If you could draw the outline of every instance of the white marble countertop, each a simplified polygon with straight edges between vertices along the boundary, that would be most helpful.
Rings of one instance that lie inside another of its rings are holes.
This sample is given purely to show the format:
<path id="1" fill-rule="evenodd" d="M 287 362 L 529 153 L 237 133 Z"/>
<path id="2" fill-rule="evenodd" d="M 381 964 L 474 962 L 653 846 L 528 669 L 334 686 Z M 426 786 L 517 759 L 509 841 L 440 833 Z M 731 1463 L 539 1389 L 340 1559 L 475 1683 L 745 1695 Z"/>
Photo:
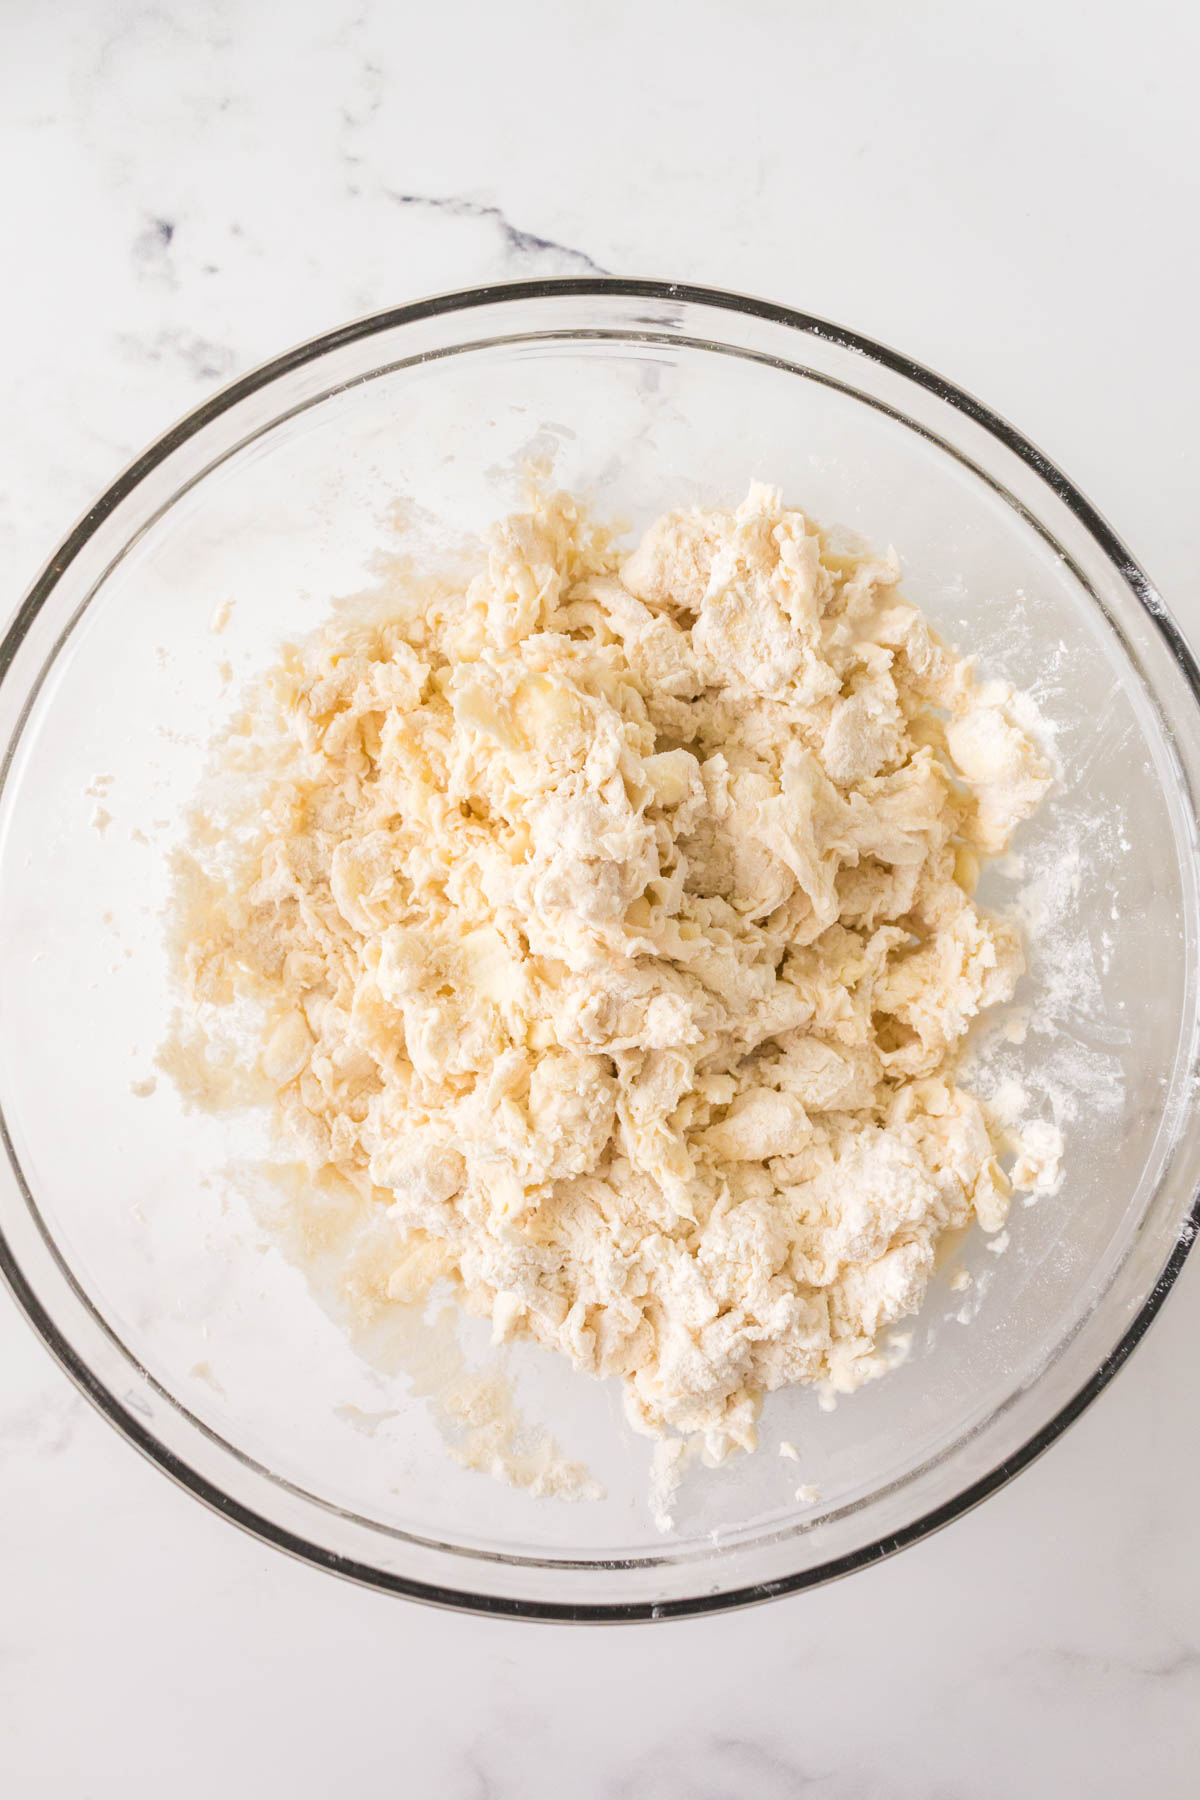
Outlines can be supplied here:
<path id="1" fill-rule="evenodd" d="M 194 0 L 10 0 L 0 11 L 5 279 L 0 289 L 0 559 L 3 615 L 74 517 L 143 443 L 230 375 L 343 318 L 440 289 L 517 276 L 599 270 L 711 282 L 788 302 L 883 338 L 942 370 L 1015 420 L 1077 479 L 1149 566 L 1187 629 L 1200 636 L 1194 549 L 1198 448 L 1195 10 L 1150 0 L 1135 9 L 1020 0 L 1002 9 L 871 0 L 843 9 L 787 0 L 406 6 L 376 0 L 299 0 L 290 8 Z M 1195 1793 L 1200 1743 L 1200 1561 L 1193 1550 L 1200 1489 L 1200 1257 L 1127 1371 L 1041 1464 L 948 1533 L 845 1583 L 749 1613 L 670 1627 L 558 1630 L 442 1615 L 352 1588 L 250 1541 L 176 1490 L 101 1424 L 0 1297 L 0 1790 L 14 1799 L 394 1792 L 453 1800 L 628 1796 L 633 1800 L 995 1800 Z"/>

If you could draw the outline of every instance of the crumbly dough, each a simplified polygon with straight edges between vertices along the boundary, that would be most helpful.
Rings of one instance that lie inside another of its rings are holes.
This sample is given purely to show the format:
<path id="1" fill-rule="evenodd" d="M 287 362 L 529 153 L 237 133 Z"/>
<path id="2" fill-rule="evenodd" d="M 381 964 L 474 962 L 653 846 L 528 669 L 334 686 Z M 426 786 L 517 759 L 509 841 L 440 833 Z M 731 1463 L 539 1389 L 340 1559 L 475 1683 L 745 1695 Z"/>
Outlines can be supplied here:
<path id="1" fill-rule="evenodd" d="M 1009 1189 L 982 1106 L 953 1080 L 954 1055 L 977 1013 L 1009 997 L 1024 964 L 1016 932 L 971 899 L 982 859 L 1001 854 L 1048 784 L 1047 765 L 1010 713 L 1011 689 L 980 682 L 901 595 L 898 560 L 826 532 L 758 484 L 735 511 L 669 513 L 624 560 L 567 495 L 496 525 L 476 575 L 456 585 L 397 577 L 369 623 L 340 618 L 283 656 L 259 713 L 235 740 L 246 812 L 199 847 L 181 927 L 194 999 L 218 1011 L 247 995 L 271 1015 L 260 1059 L 287 1130 L 315 1172 L 332 1172 L 395 1224 L 385 1294 L 409 1300 L 449 1276 L 466 1308 L 491 1315 L 496 1337 L 527 1333 L 597 1376 L 619 1376 L 638 1427 L 697 1439 L 709 1459 L 752 1444 L 761 1395 L 793 1381 L 848 1392 L 887 1365 L 879 1334 L 920 1305 L 941 1235 L 976 1220 L 990 1233 L 1004 1225 Z"/>

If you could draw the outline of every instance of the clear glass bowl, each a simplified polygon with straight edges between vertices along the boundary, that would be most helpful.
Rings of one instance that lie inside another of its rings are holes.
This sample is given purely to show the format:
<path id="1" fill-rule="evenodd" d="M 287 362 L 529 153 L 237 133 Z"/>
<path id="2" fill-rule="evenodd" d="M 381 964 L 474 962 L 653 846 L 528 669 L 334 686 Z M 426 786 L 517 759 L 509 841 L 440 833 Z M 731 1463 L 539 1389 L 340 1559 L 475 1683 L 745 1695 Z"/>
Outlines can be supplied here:
<path id="1" fill-rule="evenodd" d="M 194 1494 L 270 1543 L 375 1587 L 447 1605 L 557 1619 L 662 1618 L 749 1603 L 847 1573 L 923 1536 L 986 1497 L 1052 1442 L 1120 1367 L 1170 1288 L 1195 1231 L 1198 669 L 1151 584 L 1070 482 L 1009 426 L 946 382 L 890 351 L 816 319 L 723 293 L 641 282 L 574 280 L 482 289 L 380 313 L 292 351 L 210 399 L 139 458 L 71 532 L 23 604 L 0 652 L 0 1091 L 7 1156 L 0 1178 L 0 1256 L 16 1299 L 70 1375 L 128 1439 Z M 686 1482 L 673 1535 L 659 1535 L 644 1504 L 650 1448 L 624 1428 L 615 1395 L 530 1347 L 510 1353 L 521 1402 L 606 1484 L 601 1502 L 542 1501 L 454 1465 L 404 1365 L 359 1356 L 277 1249 L 266 1246 L 229 1164 L 250 1172 L 262 1146 L 247 1121 L 184 1112 L 168 1081 L 140 1096 L 172 1008 L 161 936 L 169 848 L 241 680 L 369 577 L 398 494 L 453 530 L 475 529 L 513 504 L 522 457 L 552 456 L 555 478 L 638 528 L 667 506 L 736 497 L 754 475 L 783 485 L 796 505 L 901 549 L 908 590 L 948 636 L 1038 694 L 1055 730 L 1062 779 L 1018 848 L 1042 881 L 1042 918 L 1026 993 L 1034 1024 L 1010 1059 L 1031 1093 L 1066 1092 L 1073 1106 L 1062 1192 L 1014 1215 L 1003 1257 L 971 1234 L 933 1288 L 904 1364 L 828 1414 L 800 1390 L 767 1402 L 761 1452 Z M 817 1506 L 795 1503 L 797 1480 L 821 1489 Z M 780 1435 L 801 1446 L 799 1465 L 774 1453 Z M 960 1267 L 976 1278 L 966 1298 L 948 1279 Z M 1059 1010 L 1049 1024 L 1037 1005 L 1053 987 Z"/>

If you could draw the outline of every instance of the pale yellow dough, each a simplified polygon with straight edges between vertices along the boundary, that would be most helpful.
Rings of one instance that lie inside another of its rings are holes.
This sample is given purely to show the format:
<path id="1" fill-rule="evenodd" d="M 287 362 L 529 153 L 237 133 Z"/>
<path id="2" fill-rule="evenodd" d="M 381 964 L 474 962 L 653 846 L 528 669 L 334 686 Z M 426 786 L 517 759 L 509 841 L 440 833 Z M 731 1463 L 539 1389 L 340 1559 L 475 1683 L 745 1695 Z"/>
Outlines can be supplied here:
<path id="1" fill-rule="evenodd" d="M 189 981 L 202 1007 L 250 994 L 270 1015 L 261 1060 L 288 1132 L 316 1172 L 334 1172 L 395 1227 L 374 1298 L 414 1298 L 448 1275 L 468 1309 L 490 1313 L 497 1337 L 526 1332 L 594 1375 L 620 1377 L 634 1423 L 655 1434 L 697 1435 L 710 1458 L 751 1446 L 761 1395 L 793 1381 L 849 1391 L 886 1365 L 879 1334 L 920 1305 L 941 1235 L 972 1221 L 999 1230 L 1009 1194 L 983 1110 L 952 1078 L 953 1055 L 980 1010 L 1008 998 L 1024 965 L 1015 931 L 971 900 L 981 860 L 1000 853 L 1047 786 L 1046 763 L 1011 715 L 1004 685 L 981 686 L 900 593 L 898 561 L 838 542 L 758 484 L 735 512 L 678 512 L 659 520 L 624 561 L 562 494 L 496 526 L 475 578 L 449 587 L 398 574 L 372 624 L 336 621 L 286 655 L 238 748 L 243 814 L 221 851 L 200 849 L 183 918 Z"/>

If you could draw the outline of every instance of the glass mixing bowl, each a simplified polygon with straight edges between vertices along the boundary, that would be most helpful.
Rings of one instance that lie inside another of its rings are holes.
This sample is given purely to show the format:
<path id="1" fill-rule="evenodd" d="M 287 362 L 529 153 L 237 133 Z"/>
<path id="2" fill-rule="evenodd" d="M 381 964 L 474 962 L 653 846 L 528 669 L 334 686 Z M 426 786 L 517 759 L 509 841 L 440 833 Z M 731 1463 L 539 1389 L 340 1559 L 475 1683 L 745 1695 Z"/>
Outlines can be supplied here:
<path id="1" fill-rule="evenodd" d="M 57 551 L 20 609 L 0 651 L 0 1100 L 7 1157 L 0 1175 L 0 1258 L 16 1299 L 69 1374 L 130 1441 L 197 1496 L 273 1545 L 380 1589 L 479 1611 L 582 1620 L 667 1617 L 751 1603 L 852 1571 L 934 1530 L 990 1494 L 1052 1442 L 1126 1359 L 1176 1277 L 1196 1226 L 1197 666 L 1148 580 L 1080 493 L 1013 429 L 956 388 L 891 351 L 809 316 L 714 291 L 590 278 L 489 288 L 395 309 L 333 331 L 232 384 L 168 432 L 105 493 Z M 253 1118 L 187 1112 L 152 1063 L 173 1008 L 159 918 L 169 893 L 168 852 L 240 684 L 343 595 L 367 585 L 398 496 L 416 521 L 470 532 L 513 505 L 528 456 L 635 530 L 668 506 L 738 497 L 753 476 L 781 484 L 796 505 L 901 550 L 908 591 L 948 637 L 1038 696 L 1061 768 L 1057 788 L 987 892 L 1004 906 L 1025 887 L 1033 966 L 994 1059 L 1044 1108 L 1066 1108 L 1065 1176 L 1059 1193 L 1014 1211 L 1003 1256 L 970 1233 L 938 1276 L 900 1367 L 827 1413 L 799 1389 L 767 1401 L 760 1452 L 685 1481 L 672 1534 L 657 1532 L 645 1501 L 651 1447 L 625 1428 L 615 1394 L 529 1346 L 506 1353 L 521 1405 L 604 1482 L 604 1500 L 542 1500 L 452 1462 L 412 1362 L 356 1350 L 261 1227 L 249 1188 L 263 1145 Z M 781 1436 L 800 1446 L 798 1465 L 775 1454 Z M 795 1501 L 797 1481 L 819 1488 L 815 1506 Z"/>

